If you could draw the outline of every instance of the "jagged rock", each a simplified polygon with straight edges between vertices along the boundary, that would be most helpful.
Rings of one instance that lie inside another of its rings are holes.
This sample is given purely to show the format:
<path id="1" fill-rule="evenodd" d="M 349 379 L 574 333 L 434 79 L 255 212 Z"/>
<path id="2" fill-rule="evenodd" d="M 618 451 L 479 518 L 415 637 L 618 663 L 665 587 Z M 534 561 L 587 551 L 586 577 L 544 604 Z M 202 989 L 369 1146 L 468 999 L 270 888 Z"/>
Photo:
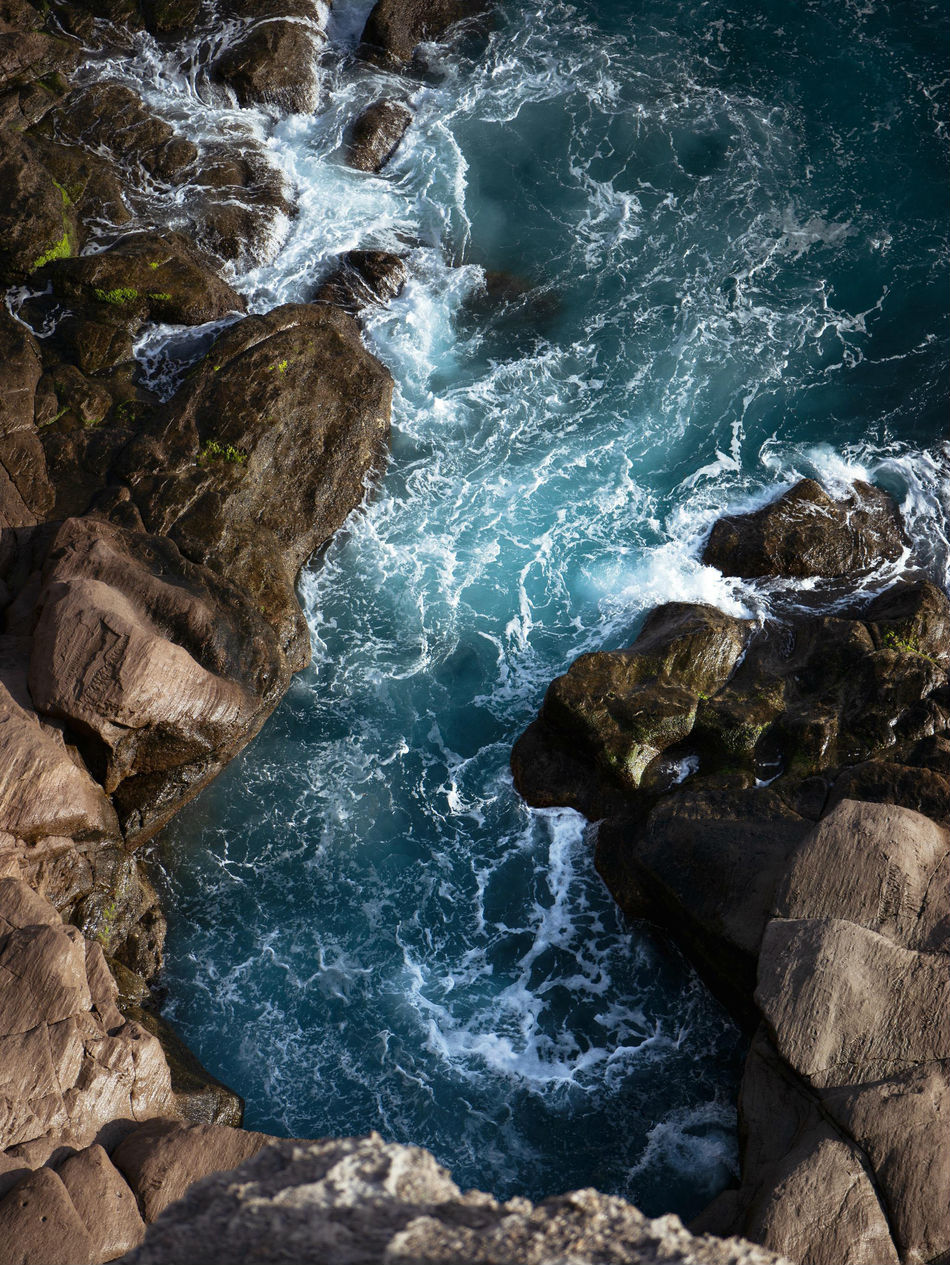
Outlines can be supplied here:
<path id="1" fill-rule="evenodd" d="M 275 628 L 292 670 L 304 666 L 309 654 L 308 632 L 293 591 L 297 570 L 363 500 L 366 474 L 382 464 L 388 440 L 392 377 L 360 342 L 358 326 L 348 315 L 326 306 L 288 305 L 235 324 L 222 335 L 169 407 L 169 419 L 157 444 L 150 440 L 130 446 L 117 473 L 129 482 L 148 529 L 172 536 L 186 556 L 212 567 L 245 590 Z"/>
<path id="2" fill-rule="evenodd" d="M 18 879 L 0 878 L 0 1149 L 9 1161 L 22 1160 L 28 1169 L 43 1163 L 63 1144 L 81 1147 L 127 1131 L 129 1123 L 174 1111 L 168 1070 L 158 1041 L 138 1025 L 126 1022 L 115 1006 L 116 986 L 108 970 L 99 944 L 85 940 L 76 928 L 64 926 L 50 906 L 38 909 L 37 900 Z"/>
<path id="3" fill-rule="evenodd" d="M 311 0 L 275 0 L 273 4 L 261 6 L 236 6 L 241 16 L 253 20 L 252 25 L 215 61 L 214 72 L 217 79 L 231 88 L 242 106 L 273 105 L 284 111 L 306 112 L 315 109 L 319 101 L 319 73 L 317 61 L 325 41 L 324 27 L 328 9 Z"/>
<path id="4" fill-rule="evenodd" d="M 374 1134 L 362 1139 L 338 1139 L 313 1143 L 273 1140 L 234 1172 L 224 1172 L 196 1185 L 148 1230 L 144 1244 L 127 1259 L 128 1265 L 170 1265 L 188 1256 L 214 1265 L 238 1259 L 250 1265 L 286 1260 L 289 1246 L 295 1260 L 307 1265 L 325 1261 L 433 1265 L 464 1261 L 472 1265 L 538 1265 L 569 1261 L 574 1265 L 643 1265 L 660 1260 L 676 1265 L 781 1265 L 781 1258 L 746 1243 L 692 1237 L 673 1216 L 650 1222 L 626 1202 L 585 1189 L 534 1205 L 521 1198 L 502 1204 L 475 1190 L 464 1195 L 427 1151 L 386 1143 Z"/>
<path id="5" fill-rule="evenodd" d="M 172 1119 L 157 1119 L 126 1135 L 111 1158 L 134 1192 L 146 1222 L 151 1223 L 170 1205 L 181 1198 L 194 1183 L 216 1172 L 232 1169 L 254 1155 L 274 1140 L 266 1135 L 217 1125 L 183 1125 Z"/>
<path id="6" fill-rule="evenodd" d="M 804 479 L 772 503 L 753 513 L 724 517 L 716 522 L 702 556 L 703 563 L 719 568 L 725 575 L 753 578 L 772 576 L 785 578 L 854 576 L 887 560 L 899 559 L 905 547 L 898 510 L 889 496 L 870 485 L 858 481 L 846 499 L 834 500 L 816 481 Z"/>
<path id="7" fill-rule="evenodd" d="M 0 281 L 4 286 L 21 281 L 48 261 L 74 254 L 79 242 L 75 218 L 68 196 L 42 164 L 26 139 L 0 128 L 0 187 L 5 191 L 0 211 Z"/>
<path id="8" fill-rule="evenodd" d="M 489 0 L 377 0 L 363 29 L 360 51 L 365 58 L 382 66 L 399 69 L 410 62 L 417 46 L 423 41 L 440 41 L 453 26 L 468 19 L 483 18 L 490 6 Z"/>
<path id="9" fill-rule="evenodd" d="M 408 278 L 408 272 L 402 258 L 387 251 L 350 251 L 341 257 L 339 265 L 321 285 L 314 296 L 314 303 L 325 303 L 336 306 L 355 316 L 365 307 L 376 304 L 385 305 L 400 294 Z"/>
<path id="10" fill-rule="evenodd" d="M 382 98 L 364 109 L 350 125 L 344 138 L 343 147 L 344 158 L 348 165 L 365 172 L 378 173 L 391 159 L 412 121 L 413 113 L 407 106 L 393 99 Z"/>
<path id="11" fill-rule="evenodd" d="M 221 278 L 181 233 L 145 233 L 132 235 L 101 253 L 52 262 L 42 273 L 42 279 L 52 286 L 54 294 L 66 302 L 87 305 L 94 320 L 101 312 L 134 330 L 146 320 L 198 325 L 246 310 L 246 300 Z"/>

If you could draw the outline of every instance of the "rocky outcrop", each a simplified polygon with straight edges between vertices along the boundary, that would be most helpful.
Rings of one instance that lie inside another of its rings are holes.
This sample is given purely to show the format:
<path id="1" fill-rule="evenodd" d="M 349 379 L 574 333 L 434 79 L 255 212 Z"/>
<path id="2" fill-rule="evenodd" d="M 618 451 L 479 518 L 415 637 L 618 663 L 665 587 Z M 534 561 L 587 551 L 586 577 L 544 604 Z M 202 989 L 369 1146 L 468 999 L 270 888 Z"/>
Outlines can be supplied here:
<path id="1" fill-rule="evenodd" d="M 378 173 L 390 161 L 413 119 L 412 111 L 404 104 L 389 98 L 383 98 L 373 103 L 360 113 L 350 126 L 344 138 L 343 149 L 344 158 L 348 165 L 365 172 Z"/>
<path id="2" fill-rule="evenodd" d="M 169 1265 L 187 1258 L 215 1263 L 239 1260 L 255 1265 L 286 1260 L 290 1243 L 296 1262 L 317 1264 L 328 1260 L 432 1265 L 463 1261 L 470 1265 L 536 1265 L 568 1260 L 576 1265 L 643 1265 L 661 1260 L 676 1265 L 782 1265 L 779 1257 L 746 1243 L 694 1237 L 672 1216 L 651 1222 L 622 1200 L 585 1189 L 534 1205 L 522 1198 L 502 1204 L 475 1190 L 464 1195 L 426 1150 L 384 1143 L 376 1136 L 307 1143 L 271 1140 L 236 1170 L 201 1181 L 152 1225 L 141 1248 L 126 1259 L 129 1265 Z"/>
<path id="3" fill-rule="evenodd" d="M 726 575 L 750 578 L 855 577 L 882 562 L 899 559 L 906 547 L 896 507 L 889 496 L 869 484 L 857 481 L 848 496 L 836 500 L 815 480 L 803 479 L 776 500 L 752 513 L 725 517 L 716 521 L 702 556 L 703 563 L 717 568 Z"/>
<path id="4" fill-rule="evenodd" d="M 533 804 L 571 804 L 599 821 L 595 863 L 625 913 L 660 925 L 680 943 L 714 988 L 756 1035 L 746 1066 L 740 1100 L 742 1185 L 720 1197 L 695 1225 L 746 1236 L 807 1265 L 858 1265 L 935 1260 L 950 1249 L 944 1206 L 950 1178 L 943 1142 L 950 1089 L 950 958 L 950 741 L 950 600 L 936 587 L 917 578 L 834 616 L 796 612 L 759 626 L 704 607 L 667 606 L 653 612 L 636 642 L 627 650 L 584 656 L 548 689 L 539 717 L 515 746 L 511 761 L 517 785 Z M 827 578 L 867 568 L 877 555 L 894 560 L 904 549 L 897 511 L 882 493 L 861 486 L 843 503 L 804 483 L 764 510 L 716 525 L 706 558 L 725 556 L 755 576 L 796 576 L 804 564 Z"/>
<path id="5" fill-rule="evenodd" d="M 227 6 L 228 14 L 246 23 L 241 33 L 216 61 L 214 69 L 217 80 L 231 88 L 241 106 L 271 105 L 285 111 L 305 112 L 315 109 L 319 99 L 318 56 L 325 42 L 324 28 L 329 7 L 314 0 L 271 0 L 264 4 L 234 0 Z"/>
<path id="6" fill-rule="evenodd" d="M 363 30 L 360 52 L 365 58 L 384 67 L 398 69 L 409 64 L 419 43 L 441 41 L 455 25 L 473 19 L 484 19 L 490 7 L 490 0 L 377 0 Z"/>

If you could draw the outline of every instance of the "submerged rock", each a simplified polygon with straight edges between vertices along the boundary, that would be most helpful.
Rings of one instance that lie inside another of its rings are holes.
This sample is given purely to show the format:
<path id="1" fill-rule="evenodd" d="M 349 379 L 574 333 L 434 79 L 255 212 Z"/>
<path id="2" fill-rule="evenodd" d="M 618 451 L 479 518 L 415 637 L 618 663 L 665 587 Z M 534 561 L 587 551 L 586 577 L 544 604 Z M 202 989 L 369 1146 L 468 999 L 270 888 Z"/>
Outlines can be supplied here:
<path id="1" fill-rule="evenodd" d="M 386 1143 L 374 1133 L 370 1137 L 306 1143 L 265 1139 L 257 1154 L 232 1172 L 222 1172 L 196 1185 L 150 1227 L 142 1246 L 127 1259 L 129 1265 L 170 1265 L 187 1257 L 214 1263 L 238 1260 L 253 1265 L 287 1260 L 289 1252 L 303 1265 L 334 1261 L 373 1263 L 528 1265 L 567 1260 L 578 1265 L 643 1265 L 660 1260 L 676 1265 L 781 1265 L 781 1259 L 747 1243 L 693 1237 L 672 1216 L 651 1222 L 625 1201 L 584 1189 L 533 1205 L 523 1198 L 501 1204 L 476 1190 L 463 1194 L 426 1150 Z"/>
<path id="2" fill-rule="evenodd" d="M 835 500 L 817 482 L 805 478 L 775 501 L 753 513 L 724 517 L 716 522 L 702 556 L 704 564 L 714 566 L 727 575 L 748 578 L 775 577 L 791 578 L 855 576 L 882 562 L 899 558 L 904 550 L 904 538 L 896 505 L 886 493 L 859 481 L 845 499 Z"/>
<path id="3" fill-rule="evenodd" d="M 390 161 L 412 121 L 413 113 L 407 106 L 387 97 L 373 103 L 360 113 L 347 130 L 343 144 L 343 154 L 348 165 L 364 172 L 377 173 Z"/>

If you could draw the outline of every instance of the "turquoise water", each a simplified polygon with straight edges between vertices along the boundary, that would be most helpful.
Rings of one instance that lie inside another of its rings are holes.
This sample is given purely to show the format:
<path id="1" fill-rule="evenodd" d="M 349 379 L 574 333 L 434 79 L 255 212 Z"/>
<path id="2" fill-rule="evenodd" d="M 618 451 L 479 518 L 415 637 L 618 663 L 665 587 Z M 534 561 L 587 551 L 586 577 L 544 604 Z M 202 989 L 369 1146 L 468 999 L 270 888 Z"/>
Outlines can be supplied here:
<path id="1" fill-rule="evenodd" d="M 237 279 L 256 308 L 305 297 L 337 251 L 363 245 L 407 250 L 411 279 L 402 299 L 368 319 L 367 340 L 396 376 L 392 460 L 382 487 L 301 581 L 315 657 L 257 741 L 170 828 L 156 853 L 168 917 L 168 1013 L 206 1064 L 247 1098 L 249 1127 L 304 1136 L 368 1131 L 430 1147 L 463 1185 L 536 1197 L 587 1184 L 631 1197 L 649 1213 L 697 1211 L 733 1174 L 741 1038 L 683 961 L 621 921 L 593 871 L 585 822 L 570 811 L 528 812 L 511 787 L 507 756 L 553 678 L 584 650 L 627 644 L 651 605 L 673 599 L 712 601 L 732 611 L 764 611 L 774 595 L 723 579 L 696 561 L 703 534 L 721 511 L 760 503 L 806 472 L 842 489 L 856 477 L 872 478 L 898 495 L 917 545 L 913 561 L 946 576 L 948 520 L 945 433 L 947 395 L 946 14 L 929 3 L 597 2 L 535 6 L 507 0 L 488 43 L 439 60 L 433 76 L 410 86 L 418 121 L 383 179 L 343 171 L 331 156 L 355 107 L 401 85 L 348 59 L 367 4 L 337 5 L 326 62 L 330 104 L 313 117 L 245 116 L 299 192 L 301 209 L 271 261 Z M 124 72 L 200 136 L 228 126 L 236 116 L 147 44 Z M 478 297 L 484 270 L 509 273 L 506 299 Z"/>

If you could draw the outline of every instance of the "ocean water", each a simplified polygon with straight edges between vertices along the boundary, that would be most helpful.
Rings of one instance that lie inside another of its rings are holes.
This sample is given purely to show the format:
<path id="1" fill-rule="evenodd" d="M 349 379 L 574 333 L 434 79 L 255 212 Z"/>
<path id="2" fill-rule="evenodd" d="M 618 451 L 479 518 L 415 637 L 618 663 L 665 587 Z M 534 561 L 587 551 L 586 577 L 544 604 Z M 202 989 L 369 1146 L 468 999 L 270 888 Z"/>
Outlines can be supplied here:
<path id="1" fill-rule="evenodd" d="M 314 115 L 279 118 L 235 108 L 211 90 L 197 67 L 221 28 L 193 46 L 163 52 L 143 38 L 134 56 L 111 67 L 199 139 L 246 128 L 298 192 L 298 217 L 277 225 L 267 260 L 234 276 L 256 310 L 308 296 L 340 250 L 374 246 L 405 252 L 411 278 L 401 299 L 366 318 L 366 340 L 396 377 L 392 458 L 383 483 L 300 581 L 315 657 L 257 741 L 168 830 L 152 853 L 169 920 L 166 1011 L 207 1066 L 246 1096 L 249 1127 L 304 1137 L 369 1131 L 431 1148 L 462 1185 L 537 1197 L 588 1184 L 632 1198 L 648 1213 L 695 1213 L 736 1172 L 735 1097 L 744 1043 L 685 963 L 639 927 L 625 926 L 592 869 L 589 827 L 576 813 L 527 810 L 511 787 L 508 753 L 554 678 L 583 650 L 628 644 L 649 608 L 664 600 L 699 600 L 758 615 L 799 596 L 726 580 L 697 562 L 704 534 L 720 512 L 761 504 L 805 473 L 844 491 L 856 477 L 885 485 L 900 501 L 915 546 L 900 563 L 948 578 L 946 8 L 923 0 L 589 0 L 541 5 L 502 0 L 491 36 L 434 58 L 427 78 L 408 82 L 356 65 L 351 55 L 368 3 L 339 2 L 322 62 L 327 101 Z M 383 177 L 348 172 L 333 156 L 353 111 L 386 92 L 410 97 L 417 121 Z M 141 354 L 156 384 L 170 387 L 194 344 L 191 334 L 159 328 L 142 340 Z M 158 190 L 174 223 L 182 191 Z M 894 567 L 865 579 L 871 589 L 893 578 Z"/>

